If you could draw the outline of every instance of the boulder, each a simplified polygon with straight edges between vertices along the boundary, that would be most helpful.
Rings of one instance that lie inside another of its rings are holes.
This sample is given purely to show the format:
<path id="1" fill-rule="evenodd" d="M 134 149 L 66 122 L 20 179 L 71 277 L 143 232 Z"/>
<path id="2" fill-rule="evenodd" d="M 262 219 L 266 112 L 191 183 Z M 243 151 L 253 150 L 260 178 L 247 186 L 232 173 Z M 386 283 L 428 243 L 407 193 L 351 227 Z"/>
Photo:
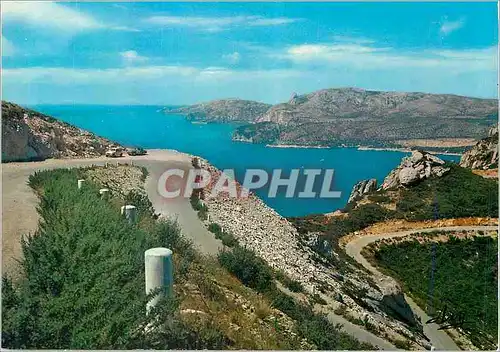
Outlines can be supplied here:
<path id="1" fill-rule="evenodd" d="M 405 167 L 399 171 L 399 182 L 403 185 L 408 185 L 413 183 L 418 180 L 419 180 L 419 173 L 416 168 L 409 167 Z"/>
<path id="2" fill-rule="evenodd" d="M 397 168 L 391 171 L 385 179 L 381 187 L 383 190 L 394 188 L 401 186 L 408 186 L 416 183 L 422 180 L 433 177 L 441 177 L 450 169 L 443 166 L 446 162 L 441 159 L 424 151 L 413 151 L 411 156 L 405 157 Z"/>

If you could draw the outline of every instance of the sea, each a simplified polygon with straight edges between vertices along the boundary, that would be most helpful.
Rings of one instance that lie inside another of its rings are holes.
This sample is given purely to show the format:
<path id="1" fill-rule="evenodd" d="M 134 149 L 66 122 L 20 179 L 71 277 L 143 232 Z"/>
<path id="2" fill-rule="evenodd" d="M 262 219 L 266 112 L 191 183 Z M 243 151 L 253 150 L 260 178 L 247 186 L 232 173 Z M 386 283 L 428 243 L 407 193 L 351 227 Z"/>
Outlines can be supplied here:
<path id="1" fill-rule="evenodd" d="M 299 170 L 299 181 L 293 196 L 287 198 L 285 187 L 279 187 L 276 197 L 269 197 L 269 187 L 265 187 L 254 192 L 267 204 L 283 216 L 290 217 L 332 212 L 345 206 L 353 186 L 360 180 L 375 178 L 380 184 L 384 178 L 408 153 L 396 151 L 362 150 L 355 148 L 279 148 L 256 144 L 231 141 L 232 132 L 239 124 L 205 123 L 192 123 L 182 115 L 168 115 L 161 112 L 162 106 L 121 106 L 79 105 L 36 105 L 31 108 L 127 146 L 138 146 L 148 149 L 170 149 L 201 156 L 220 169 L 234 169 L 236 179 L 242 183 L 246 169 L 264 169 L 270 173 L 276 169 L 281 169 L 281 178 L 286 178 L 294 168 Z M 319 198 L 319 191 L 322 186 L 324 172 L 317 177 L 313 190 L 317 192 L 317 197 L 301 198 L 297 195 L 304 189 L 306 177 L 304 173 L 304 169 L 334 169 L 333 180 L 328 190 L 341 192 L 339 198 Z M 457 163 L 460 157 L 452 155 L 438 155 L 443 159 Z"/>

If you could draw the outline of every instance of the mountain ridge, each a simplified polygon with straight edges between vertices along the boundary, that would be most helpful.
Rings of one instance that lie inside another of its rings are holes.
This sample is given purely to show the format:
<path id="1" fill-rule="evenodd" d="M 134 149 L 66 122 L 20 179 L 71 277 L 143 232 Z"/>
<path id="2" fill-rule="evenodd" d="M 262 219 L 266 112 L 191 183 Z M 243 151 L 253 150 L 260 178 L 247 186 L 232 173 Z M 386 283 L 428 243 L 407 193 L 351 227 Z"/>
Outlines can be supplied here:
<path id="1" fill-rule="evenodd" d="M 239 99 L 218 100 L 167 111 L 187 114 L 189 120 L 209 122 L 248 122 L 234 131 L 233 140 L 276 145 L 325 146 L 356 145 L 379 147 L 401 147 L 401 141 L 414 139 L 433 140 L 440 138 L 462 139 L 467 138 L 480 139 L 485 133 L 498 115 L 498 104 L 496 99 L 483 99 L 450 94 L 436 94 L 416 92 L 391 92 L 367 90 L 356 88 L 328 88 L 301 95 L 294 93 L 287 102 L 274 105 Z M 237 114 L 226 115 L 228 111 L 237 111 Z"/>

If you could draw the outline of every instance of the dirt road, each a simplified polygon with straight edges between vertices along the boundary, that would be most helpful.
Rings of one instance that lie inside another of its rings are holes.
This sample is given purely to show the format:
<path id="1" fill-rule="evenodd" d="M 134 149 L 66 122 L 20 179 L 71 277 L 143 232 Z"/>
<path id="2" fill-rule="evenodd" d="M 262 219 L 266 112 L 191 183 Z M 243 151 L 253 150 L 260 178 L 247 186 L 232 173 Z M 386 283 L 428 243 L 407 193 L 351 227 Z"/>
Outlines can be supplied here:
<path id="1" fill-rule="evenodd" d="M 189 169 L 191 165 L 190 155 L 168 150 L 149 150 L 148 155 L 127 157 L 116 159 L 111 159 L 103 157 L 92 159 L 51 159 L 40 162 L 10 163 L 2 164 L 2 272 L 15 276 L 19 268 L 16 260 L 22 256 L 20 240 L 24 234 L 36 232 L 39 218 L 36 209 L 38 199 L 27 184 L 29 175 L 38 170 L 89 166 L 93 164 L 99 165 L 131 162 L 135 165 L 147 167 L 149 175 L 146 181 L 146 190 L 155 208 L 156 212 L 168 217 L 176 218 L 180 225 L 184 236 L 192 240 L 197 248 L 202 252 L 208 254 L 216 254 L 223 245 L 200 222 L 188 199 L 180 198 L 166 202 L 160 196 L 157 191 L 157 180 L 162 173 L 169 168 Z"/>
<path id="2" fill-rule="evenodd" d="M 358 237 L 354 237 L 351 241 L 346 244 L 345 249 L 348 254 L 370 271 L 376 276 L 385 276 L 380 271 L 369 263 L 361 254 L 362 249 L 368 245 L 379 240 L 406 236 L 419 233 L 427 233 L 435 231 L 490 231 L 499 229 L 495 226 L 455 226 L 453 227 L 427 228 L 423 229 L 415 229 L 407 231 L 374 235 L 367 235 Z M 461 350 L 444 330 L 438 330 L 439 326 L 436 324 L 424 324 L 424 333 L 430 340 L 433 346 L 438 350 Z M 419 316 L 422 322 L 428 321 L 430 318 L 411 298 L 405 295 L 406 300 L 416 315 Z"/>

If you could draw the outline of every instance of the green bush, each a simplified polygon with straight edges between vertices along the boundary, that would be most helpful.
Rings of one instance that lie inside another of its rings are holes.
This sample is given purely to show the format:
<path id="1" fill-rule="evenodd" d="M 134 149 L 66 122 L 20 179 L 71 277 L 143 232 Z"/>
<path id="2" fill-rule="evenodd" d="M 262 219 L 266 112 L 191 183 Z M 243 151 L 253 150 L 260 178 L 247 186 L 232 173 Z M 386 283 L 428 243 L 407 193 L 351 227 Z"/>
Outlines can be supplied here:
<path id="1" fill-rule="evenodd" d="M 276 271 L 275 276 L 277 280 L 281 282 L 284 286 L 290 290 L 290 291 L 298 293 L 301 292 L 305 292 L 305 291 L 301 283 L 295 280 L 291 279 L 287 276 L 281 271 Z"/>
<path id="2" fill-rule="evenodd" d="M 236 245 L 231 251 L 225 251 L 219 252 L 218 257 L 220 264 L 237 277 L 243 284 L 260 292 L 265 292 L 274 289 L 273 275 L 272 271 L 262 259 L 258 257 L 251 251 Z"/>
<path id="3" fill-rule="evenodd" d="M 233 247 L 238 244 L 238 243 L 235 237 L 231 234 L 227 232 L 223 231 L 220 225 L 215 223 L 211 223 L 208 227 L 209 231 L 210 231 L 214 234 L 216 238 L 221 240 L 224 245 L 229 247 Z"/>
<path id="4" fill-rule="evenodd" d="M 339 349 L 346 350 L 350 349 L 357 350 L 375 349 L 372 345 L 361 343 L 351 336 L 341 331 L 341 327 L 333 324 L 323 315 L 314 313 L 310 307 L 297 302 L 295 299 L 279 291 L 273 282 L 273 270 L 261 259 L 257 257 L 253 252 L 238 246 L 231 251 L 220 252 L 218 258 L 220 263 L 238 278 L 245 285 L 263 293 L 272 300 L 272 306 L 281 311 L 297 322 L 297 329 L 300 335 L 316 345 L 321 350 L 337 350 Z"/>
<path id="5" fill-rule="evenodd" d="M 368 198 L 370 201 L 378 203 L 389 203 L 391 200 L 392 199 L 388 196 L 384 194 L 376 193 L 369 195 Z"/>

